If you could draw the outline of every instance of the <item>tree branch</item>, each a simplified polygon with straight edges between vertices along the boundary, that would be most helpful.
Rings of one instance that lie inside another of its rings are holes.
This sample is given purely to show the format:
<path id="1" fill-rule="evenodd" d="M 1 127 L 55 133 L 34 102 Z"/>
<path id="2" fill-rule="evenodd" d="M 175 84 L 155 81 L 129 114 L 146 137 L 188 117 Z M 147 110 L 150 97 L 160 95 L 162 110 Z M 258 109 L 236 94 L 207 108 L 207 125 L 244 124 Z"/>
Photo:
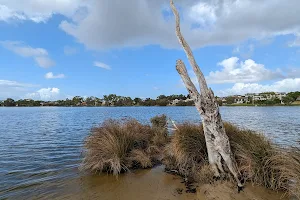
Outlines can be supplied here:
<path id="1" fill-rule="evenodd" d="M 203 111 L 201 107 L 201 96 L 198 91 L 197 89 L 191 80 L 187 72 L 185 65 L 182 60 L 177 60 L 176 65 L 176 69 L 181 77 L 190 95 L 195 103 L 196 107 L 200 113 L 201 115 L 203 112 Z"/>
<path id="2" fill-rule="evenodd" d="M 200 87 L 201 93 L 202 93 L 206 94 L 208 91 L 207 82 L 206 84 L 205 78 L 202 72 L 196 62 L 194 56 L 190 47 L 182 35 L 180 28 L 180 17 L 178 12 L 173 2 L 173 0 L 170 0 L 170 5 L 172 9 L 173 13 L 175 17 L 176 23 L 176 34 L 180 44 L 181 44 L 193 69 L 195 74 L 196 74 Z"/>

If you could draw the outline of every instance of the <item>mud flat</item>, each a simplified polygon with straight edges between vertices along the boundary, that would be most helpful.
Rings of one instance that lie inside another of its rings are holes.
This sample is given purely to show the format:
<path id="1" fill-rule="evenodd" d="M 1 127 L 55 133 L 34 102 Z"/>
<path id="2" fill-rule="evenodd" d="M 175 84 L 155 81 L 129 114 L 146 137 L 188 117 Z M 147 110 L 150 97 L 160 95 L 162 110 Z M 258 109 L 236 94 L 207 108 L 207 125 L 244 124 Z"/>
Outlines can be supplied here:
<path id="1" fill-rule="evenodd" d="M 276 192 L 259 187 L 252 187 L 251 185 L 247 185 L 243 192 L 239 193 L 238 194 L 235 186 L 227 182 L 221 182 L 214 184 L 208 184 L 199 186 L 195 185 L 196 193 L 186 193 L 186 188 L 181 177 L 165 173 L 163 165 L 149 170 L 139 170 L 129 173 L 119 175 L 118 179 L 117 179 L 111 175 L 87 175 L 77 179 L 71 180 L 63 184 L 61 188 L 62 193 L 47 197 L 54 199 L 90 199 L 113 200 L 193 200 L 222 200 L 229 200 L 233 199 L 238 200 L 266 200 L 270 199 L 274 200 L 285 199 L 284 194 Z"/>

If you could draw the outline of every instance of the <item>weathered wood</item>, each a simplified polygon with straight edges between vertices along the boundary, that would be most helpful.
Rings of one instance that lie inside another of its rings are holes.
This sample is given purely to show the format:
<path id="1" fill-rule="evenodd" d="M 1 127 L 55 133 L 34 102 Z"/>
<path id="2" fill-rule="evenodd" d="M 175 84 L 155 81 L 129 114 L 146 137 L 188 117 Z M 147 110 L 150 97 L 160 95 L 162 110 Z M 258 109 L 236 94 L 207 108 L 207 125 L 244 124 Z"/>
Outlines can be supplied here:
<path id="1" fill-rule="evenodd" d="M 184 50 L 196 76 L 200 87 L 200 94 L 188 75 L 186 68 L 182 60 L 177 60 L 176 68 L 182 79 L 190 95 L 195 103 L 195 105 L 201 116 L 208 154 L 209 162 L 214 172 L 216 177 L 220 177 L 220 172 L 223 173 L 224 172 L 221 161 L 223 157 L 223 159 L 230 171 L 234 177 L 238 184 L 239 189 L 243 186 L 240 181 L 238 177 L 239 174 L 234 157 L 233 158 L 228 137 L 226 134 L 221 116 L 219 110 L 219 106 L 215 98 L 213 91 L 208 87 L 204 76 L 198 65 L 195 60 L 194 56 L 190 47 L 184 38 L 181 33 L 180 26 L 180 17 L 178 12 L 172 0 L 170 0 L 170 5 L 175 17 L 176 23 L 176 34 L 178 39 Z"/>
<path id="2" fill-rule="evenodd" d="M 203 114 L 204 112 L 201 107 L 201 96 L 198 91 L 197 89 L 191 80 L 186 69 L 185 65 L 182 60 L 177 60 L 176 64 L 176 68 L 184 83 L 191 97 L 195 103 L 197 109 L 200 114 Z"/>
<path id="3" fill-rule="evenodd" d="M 194 58 L 193 53 L 190 47 L 184 38 L 181 33 L 180 26 L 180 17 L 178 12 L 173 2 L 173 0 L 171 0 L 170 3 L 171 7 L 175 17 L 176 23 L 176 34 L 178 39 L 186 54 L 191 66 L 192 66 L 193 70 L 197 77 L 198 82 L 200 87 L 201 92 L 206 93 L 208 90 L 207 84 L 206 82 L 203 74 L 199 67 Z"/>

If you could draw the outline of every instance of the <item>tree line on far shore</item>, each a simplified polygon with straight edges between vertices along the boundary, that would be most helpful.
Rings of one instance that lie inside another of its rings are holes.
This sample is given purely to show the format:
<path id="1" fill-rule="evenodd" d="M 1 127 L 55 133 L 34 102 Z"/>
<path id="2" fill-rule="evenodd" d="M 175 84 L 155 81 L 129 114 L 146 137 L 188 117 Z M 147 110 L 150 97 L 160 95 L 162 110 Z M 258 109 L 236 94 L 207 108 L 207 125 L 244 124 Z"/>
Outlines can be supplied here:
<path id="1" fill-rule="evenodd" d="M 64 106 L 68 107 L 75 106 L 87 106 L 91 107 L 104 106 L 166 106 L 170 105 L 183 106 L 193 106 L 194 102 L 190 99 L 189 95 L 168 95 L 170 96 L 162 95 L 158 96 L 156 99 L 148 98 L 143 99 L 141 98 L 134 98 L 122 96 L 119 96 L 115 94 L 110 94 L 108 95 L 104 95 L 103 98 L 99 98 L 93 96 L 85 98 L 80 96 L 76 96 L 71 99 L 52 101 L 43 101 L 39 100 L 25 99 L 15 100 L 11 98 L 7 98 L 6 100 L 0 102 L 0 106 L 11 107 L 17 106 L 20 107 L 24 107 L 47 106 Z"/>
<path id="2" fill-rule="evenodd" d="M 119 96 L 115 94 L 111 94 L 107 95 L 104 95 L 103 98 L 100 98 L 92 96 L 87 98 L 79 96 L 76 96 L 71 99 L 52 101 L 43 101 L 39 100 L 25 99 L 15 100 L 11 98 L 7 98 L 6 100 L 0 102 L 0 106 L 11 107 L 17 106 L 22 107 L 48 106 L 62 106 L 66 107 L 77 106 L 86 106 L 90 107 L 107 106 L 170 106 L 168 105 L 177 106 L 194 106 L 194 102 L 192 100 L 189 95 L 182 95 L 184 94 L 176 95 L 159 95 L 156 99 L 148 98 L 143 99 L 141 98 L 134 98 L 122 96 Z M 286 106 L 296 101 L 300 96 L 300 90 L 295 92 L 291 92 L 281 99 Z M 281 104 L 281 101 L 277 98 L 272 99 L 261 101 L 255 101 L 255 104 L 260 105 L 277 105 Z M 225 98 L 226 105 L 234 105 L 235 96 L 229 96 Z M 222 100 L 223 98 L 216 97 L 220 106 L 225 105 Z M 250 105 L 254 103 L 251 98 L 248 104 Z"/>

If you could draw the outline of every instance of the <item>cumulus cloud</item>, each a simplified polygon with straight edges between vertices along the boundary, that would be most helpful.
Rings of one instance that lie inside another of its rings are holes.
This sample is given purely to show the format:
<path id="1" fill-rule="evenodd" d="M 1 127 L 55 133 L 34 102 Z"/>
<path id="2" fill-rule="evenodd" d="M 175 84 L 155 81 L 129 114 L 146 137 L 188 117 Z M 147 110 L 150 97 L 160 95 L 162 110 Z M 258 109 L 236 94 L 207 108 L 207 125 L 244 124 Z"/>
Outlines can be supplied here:
<path id="1" fill-rule="evenodd" d="M 40 67 L 47 68 L 52 66 L 55 65 L 55 62 L 51 59 L 49 57 L 48 51 L 42 48 L 34 48 L 23 43 L 18 41 L 0 41 L 0 45 L 9 50 L 20 56 L 25 57 L 30 57 L 34 59 L 35 61 Z"/>
<path id="2" fill-rule="evenodd" d="M 257 82 L 267 80 L 273 80 L 275 79 L 284 78 L 284 77 L 280 71 L 281 70 L 273 71 L 269 69 L 266 69 L 264 65 L 256 63 L 255 61 L 250 59 L 243 61 L 239 62 L 239 58 L 235 57 L 230 57 L 232 58 L 225 59 L 217 64 L 223 68 L 220 71 L 210 72 L 208 76 L 206 78 L 208 82 L 212 84 L 225 83 L 244 83 Z"/>
<path id="3" fill-rule="evenodd" d="M 61 0 L 57 1 L 47 0 L 42 1 L 38 0 L 23 1 L 17 0 L 0 0 L 0 20 L 8 21 L 13 20 L 30 20 L 38 23 L 45 22 L 55 14 L 60 14 L 65 16 L 69 19 L 61 22 L 60 28 L 90 49 L 103 49 L 129 47 L 137 47 L 152 44 L 156 44 L 166 48 L 171 48 L 178 47 L 178 43 L 175 37 L 174 30 L 174 20 L 170 20 L 172 15 L 169 9 L 168 1 L 162 0 L 130 0 L 124 1 L 100 0 Z M 278 35 L 292 34 L 299 35 L 300 31 L 300 27 L 298 14 L 300 11 L 300 2 L 296 0 L 283 1 L 277 0 L 272 1 L 268 0 L 185 0 L 174 1 L 180 9 L 184 34 L 194 49 L 195 48 L 212 45 L 237 44 L 251 38 L 260 39 L 266 37 L 272 37 Z"/>
<path id="4" fill-rule="evenodd" d="M 249 83 L 238 83 L 234 84 L 231 88 L 223 90 L 224 91 L 219 91 L 216 93 L 220 96 L 224 96 L 240 94 L 252 93 L 267 92 L 271 91 L 278 92 L 284 92 L 299 91 L 300 85 L 300 78 L 296 78 L 294 79 L 284 79 L 280 81 L 275 82 L 271 84 L 267 84 Z"/>
<path id="5" fill-rule="evenodd" d="M 246 0 L 242 1 L 236 0 L 206 0 L 202 1 L 190 0 L 185 1 L 176 1 L 177 5 L 181 7 L 181 13 L 183 17 L 182 28 L 187 39 L 194 48 L 212 45 L 237 44 L 250 38 L 261 39 L 265 37 L 272 37 L 277 35 L 296 34 L 300 32 L 300 26 L 297 13 L 300 13 L 300 2 L 297 0 L 291 0 L 288 2 L 275 0 L 275 1 L 262 0 L 258 1 Z M 118 2 L 108 0 L 98 1 L 94 0 L 89 2 L 90 6 L 84 18 L 76 21 L 63 21 L 60 26 L 62 30 L 74 37 L 88 48 L 98 50 L 110 48 L 117 48 L 157 44 L 167 48 L 179 47 L 174 32 L 174 20 L 169 19 L 170 12 L 162 9 L 168 6 L 166 1 L 133 0 Z M 106 12 L 109 10 L 114 10 L 114 12 Z"/>
<path id="6" fill-rule="evenodd" d="M 0 100 L 3 100 L 7 98 L 12 98 L 16 100 L 21 99 L 23 99 L 46 100 L 44 101 L 53 100 L 64 99 L 71 96 L 69 96 L 61 93 L 59 88 L 54 87 L 52 88 L 45 88 L 37 89 L 41 86 L 37 85 L 8 80 L 0 80 Z"/>
<path id="7" fill-rule="evenodd" d="M 94 66 L 102 68 L 107 70 L 111 70 L 111 67 L 110 66 L 106 64 L 101 62 L 95 61 L 94 64 Z"/>
<path id="8" fill-rule="evenodd" d="M 206 2 L 199 2 L 190 8 L 189 17 L 199 24 L 203 27 L 211 26 L 212 25 L 216 22 L 217 18 L 215 11 L 215 6 L 210 4 Z"/>
<path id="9" fill-rule="evenodd" d="M 21 21 L 26 20 L 30 20 L 37 23 L 45 22 L 55 14 L 60 14 L 64 15 L 68 17 L 73 17 L 84 4 L 84 0 L 55 0 L 57 1 L 49 0 L 42 0 L 44 1 L 38 0 L 22 1 L 16 0 L 0 0 L 0 20 L 8 22 L 12 20 L 19 20 Z"/>
<path id="10" fill-rule="evenodd" d="M 13 98 L 18 98 L 26 93 L 32 89 L 38 87 L 38 85 L 31 84 L 25 83 L 21 83 L 16 81 L 6 80 L 0 80 L 0 99 Z"/>
<path id="11" fill-rule="evenodd" d="M 61 89 L 55 88 L 42 88 L 35 92 L 26 94 L 24 98 L 26 98 L 38 100 L 56 100 L 60 98 L 61 97 L 60 90 Z"/>
<path id="12" fill-rule="evenodd" d="M 50 73 L 45 74 L 45 78 L 48 79 L 60 79 L 65 78 L 65 75 L 63 74 L 59 74 L 55 75 L 51 72 L 48 72 Z"/>

